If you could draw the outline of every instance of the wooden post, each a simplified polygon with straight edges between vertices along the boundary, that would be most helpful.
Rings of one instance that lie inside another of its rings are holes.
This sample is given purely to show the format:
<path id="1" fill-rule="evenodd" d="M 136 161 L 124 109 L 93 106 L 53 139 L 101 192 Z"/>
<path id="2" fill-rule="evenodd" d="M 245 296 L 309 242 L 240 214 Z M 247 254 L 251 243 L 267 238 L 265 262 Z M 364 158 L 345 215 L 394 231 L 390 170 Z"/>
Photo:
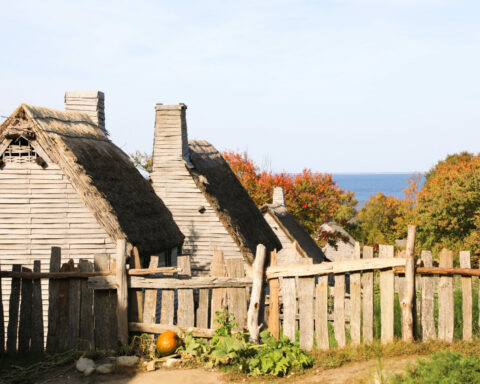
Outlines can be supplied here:
<path id="1" fill-rule="evenodd" d="M 453 283 L 453 276 L 442 276 L 439 278 L 438 295 L 439 318 L 438 321 L 438 339 L 449 342 L 453 341 L 454 321 L 454 306 Z M 453 268 L 453 252 L 446 249 L 443 249 L 440 254 L 440 267 Z"/>
<path id="2" fill-rule="evenodd" d="M 279 292 L 280 288 L 278 279 L 270 279 L 269 282 L 270 293 L 269 304 L 269 310 L 268 327 L 273 336 L 278 339 L 280 330 L 279 323 Z M 276 266 L 276 251 L 272 251 L 270 259 L 270 266 Z"/>
<path id="3" fill-rule="evenodd" d="M 404 292 L 401 303 L 402 313 L 402 339 L 406 342 L 414 342 L 414 330 L 413 307 L 415 300 L 415 257 L 414 253 L 415 247 L 416 229 L 416 225 L 409 225 L 408 230 L 406 252 L 405 280 L 404 283 Z"/>
<path id="4" fill-rule="evenodd" d="M 358 273 L 350 273 L 350 322 L 351 340 L 353 345 L 360 344 L 361 340 L 361 312 L 362 308 L 361 304 L 361 275 L 358 271 Z M 360 259 L 361 257 L 360 243 L 355 241 L 354 259 Z"/>
<path id="5" fill-rule="evenodd" d="M 326 275 L 324 276 L 319 276 L 317 285 L 316 289 L 315 308 L 315 329 L 317 340 L 317 347 L 320 349 L 329 349 L 328 321 L 328 276 Z"/>
<path id="6" fill-rule="evenodd" d="M 157 289 L 145 289 L 144 307 L 143 311 L 143 315 L 142 315 L 144 323 L 149 323 L 149 324 L 157 322 L 156 321 L 157 294 L 158 293 Z M 155 255 L 150 256 L 149 268 L 154 268 L 158 267 L 159 261 L 159 257 Z M 172 313 L 174 311 L 172 307 Z"/>
<path id="7" fill-rule="evenodd" d="M 284 336 L 288 337 L 294 344 L 295 340 L 295 329 L 297 309 L 296 302 L 296 289 L 295 278 L 291 277 L 280 278 L 280 286 L 282 294 L 283 302 L 283 332 Z"/>
<path id="8" fill-rule="evenodd" d="M 362 274 L 363 302 L 362 301 L 363 311 L 363 341 L 367 343 L 373 342 L 374 328 L 374 279 L 373 272 L 368 272 L 364 271 Z M 373 258 L 373 248 L 369 246 L 364 246 L 363 251 L 363 259 L 369 259 Z"/>
<path id="9" fill-rule="evenodd" d="M 94 329 L 93 306 L 93 289 L 89 288 L 87 284 L 87 280 L 83 279 L 80 283 L 80 315 L 79 338 L 79 346 L 80 350 L 89 350 L 94 344 Z M 80 259 L 78 265 L 80 272 L 93 272 L 93 264 L 85 259 Z"/>
<path id="10" fill-rule="evenodd" d="M 209 289 L 207 288 L 205 289 L 199 289 L 199 299 L 198 306 L 196 312 L 196 328 L 208 328 L 209 306 Z M 163 292 L 162 294 L 162 301 L 163 299 Z"/>
<path id="11" fill-rule="evenodd" d="M 255 342 L 257 342 L 259 338 L 259 327 L 258 320 L 261 294 L 263 282 L 264 266 L 266 255 L 266 249 L 264 245 L 258 244 L 256 251 L 256 256 L 252 266 L 252 277 L 253 281 L 250 300 L 250 303 L 248 311 L 248 328 L 250 335 L 250 339 Z"/>
<path id="12" fill-rule="evenodd" d="M 393 268 L 385 271 L 380 271 L 380 287 L 381 309 L 381 341 L 383 345 L 394 341 L 394 277 Z M 394 258 L 394 247 L 389 245 L 379 245 L 379 258 Z"/>
<path id="13" fill-rule="evenodd" d="M 18 336 L 18 353 L 25 353 L 29 352 L 30 348 L 32 325 L 32 280 L 28 279 L 22 279 L 21 290 L 21 295 L 20 316 Z M 22 272 L 31 272 L 31 269 L 22 266 Z"/>
<path id="14" fill-rule="evenodd" d="M 315 279 L 314 277 L 302 277 L 298 279 L 299 312 L 300 347 L 309 351 L 313 349 L 314 341 L 314 301 Z"/>
<path id="15" fill-rule="evenodd" d="M 178 301 L 177 318 L 177 325 L 184 327 L 193 327 L 195 319 L 194 318 L 195 313 L 194 308 L 193 289 L 178 289 L 177 292 Z M 190 256 L 178 256 L 177 260 L 178 266 L 181 270 L 178 274 L 185 276 L 191 276 Z"/>
<path id="16" fill-rule="evenodd" d="M 58 294 L 58 286 L 59 282 L 51 279 L 49 281 L 49 298 L 48 321 L 48 328 L 46 349 L 48 353 L 55 353 L 56 340 L 57 326 L 58 322 L 57 320 L 58 314 L 56 305 L 56 301 Z M 61 247 L 51 247 L 50 268 L 50 272 L 59 272 L 61 264 Z"/>
<path id="17" fill-rule="evenodd" d="M 9 302 L 9 321 L 7 329 L 7 354 L 15 354 L 17 350 L 17 341 L 18 323 L 19 307 L 21 284 L 21 280 L 17 278 L 12 278 L 11 283 L 11 290 Z M 12 267 L 12 272 L 21 271 L 21 264 L 14 264 Z"/>
<path id="18" fill-rule="evenodd" d="M 57 331 L 56 336 L 55 352 L 64 352 L 72 349 L 71 341 L 72 339 L 72 333 L 69 328 L 73 325 L 70 322 L 71 318 L 70 313 L 70 305 L 72 302 L 70 299 L 70 279 L 62 279 L 58 285 L 58 295 L 56 299 L 57 317 Z M 74 263 L 72 258 L 67 263 L 63 263 L 60 272 L 74 272 Z"/>
<path id="19" fill-rule="evenodd" d="M 421 277 L 422 291 L 421 306 L 422 304 L 421 313 L 422 337 L 423 341 L 436 339 L 436 332 L 434 318 L 434 306 L 435 284 L 435 277 L 426 275 Z M 433 264 L 432 259 L 432 255 L 430 251 L 422 251 L 421 256 L 424 267 L 432 267 Z"/>
<path id="20" fill-rule="evenodd" d="M 131 289 L 129 297 L 129 321 L 134 322 L 143 322 L 143 294 L 142 289 Z M 130 261 L 130 269 L 141 269 L 141 263 L 138 248 L 134 246 Z"/>
<path id="21" fill-rule="evenodd" d="M 212 288 L 211 309 L 211 314 L 210 318 L 211 322 L 210 328 L 218 329 L 218 325 L 215 321 L 216 317 L 216 312 L 221 311 L 226 304 L 226 288 Z M 210 275 L 213 277 L 226 277 L 224 252 L 215 248 L 211 264 L 211 270 Z"/>
<path id="22" fill-rule="evenodd" d="M 472 311 L 472 277 L 461 277 L 462 289 L 462 296 L 463 298 L 462 302 L 463 318 L 463 340 L 472 340 L 472 318 L 473 320 Z M 460 268 L 471 268 L 470 251 L 460 251 Z"/>
<path id="23" fill-rule="evenodd" d="M 247 300 L 245 288 L 228 288 L 227 291 L 229 312 L 235 316 L 235 321 L 238 325 L 238 329 L 243 331 L 246 327 L 247 321 Z M 233 259 L 227 259 L 227 273 L 228 277 L 237 277 L 241 278 L 245 277 L 244 265 L 244 261 L 238 257 Z"/>
<path id="24" fill-rule="evenodd" d="M 345 273 L 341 274 L 335 274 L 334 297 L 334 332 L 338 347 L 343 347 L 346 345 L 345 330 Z M 339 259 L 343 258 L 340 255 Z"/>
<path id="25" fill-rule="evenodd" d="M 167 325 L 173 325 L 174 319 L 174 313 L 175 289 L 162 289 L 161 294 L 161 312 L 160 323 Z M 176 247 L 170 251 L 170 256 L 173 263 L 175 265 L 177 264 L 178 250 Z M 144 320 L 145 322 L 145 315 Z"/>
<path id="26" fill-rule="evenodd" d="M 124 345 L 128 344 L 128 292 L 126 262 L 127 258 L 126 241 L 125 239 L 117 239 L 116 266 L 117 294 L 117 323 L 118 341 L 119 345 Z"/>

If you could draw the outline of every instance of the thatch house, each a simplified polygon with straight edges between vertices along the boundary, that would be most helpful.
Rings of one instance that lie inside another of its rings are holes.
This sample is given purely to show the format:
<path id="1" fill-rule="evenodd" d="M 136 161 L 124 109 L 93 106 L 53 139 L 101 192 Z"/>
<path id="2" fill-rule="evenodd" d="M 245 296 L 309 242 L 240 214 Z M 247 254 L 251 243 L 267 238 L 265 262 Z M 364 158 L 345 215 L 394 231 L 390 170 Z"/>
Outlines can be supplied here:
<path id="1" fill-rule="evenodd" d="M 331 261 L 346 260 L 353 259 L 355 247 L 355 239 L 341 226 L 337 223 L 332 221 L 322 224 L 321 229 L 324 232 L 332 234 L 336 236 L 336 245 L 331 245 L 327 243 L 322 249 L 327 259 Z"/>
<path id="2" fill-rule="evenodd" d="M 156 105 L 155 135 L 153 153 L 153 168 L 151 179 L 155 190 L 171 211 L 176 222 L 185 236 L 183 253 L 191 256 L 192 273 L 199 274 L 208 272 L 214 249 L 218 248 L 224 252 L 225 258 L 242 258 L 247 268 L 254 260 L 256 247 L 260 243 L 265 245 L 268 250 L 281 249 L 281 244 L 266 221 L 221 154 L 207 141 L 187 141 L 186 107 L 184 104 L 174 105 Z"/>
<path id="3" fill-rule="evenodd" d="M 104 127 L 87 114 L 98 113 L 100 118 L 103 113 L 103 94 L 96 92 L 67 93 L 67 108 L 76 110 L 66 112 L 22 104 L 0 126 L 0 263 L 5 265 L 18 264 L 31 267 L 34 260 L 42 259 L 42 270 L 48 272 L 51 246 L 59 246 L 62 250 L 62 260 L 73 258 L 76 263 L 80 258 L 93 260 L 94 254 L 111 254 L 114 258 L 117 238 L 126 238 L 129 249 L 134 246 L 138 248 L 141 256 L 147 258 L 153 254 L 163 254 L 167 262 L 170 257 L 182 244 L 184 237 L 174 221 L 170 212 L 155 193 L 151 185 L 138 171 L 124 152 L 109 140 Z M 3 296 L 4 306 L 9 298 L 10 284 L 3 280 Z M 47 280 L 42 280 L 44 303 L 48 302 Z"/>
<path id="4" fill-rule="evenodd" d="M 311 263 L 316 264 L 324 261 L 325 256 L 312 237 L 308 234 L 304 228 L 293 216 L 286 207 L 284 192 L 283 187 L 274 187 L 273 198 L 272 204 L 266 204 L 261 207 L 261 211 L 265 219 L 279 239 L 282 244 L 282 249 L 277 255 L 277 263 L 282 264 Z"/>

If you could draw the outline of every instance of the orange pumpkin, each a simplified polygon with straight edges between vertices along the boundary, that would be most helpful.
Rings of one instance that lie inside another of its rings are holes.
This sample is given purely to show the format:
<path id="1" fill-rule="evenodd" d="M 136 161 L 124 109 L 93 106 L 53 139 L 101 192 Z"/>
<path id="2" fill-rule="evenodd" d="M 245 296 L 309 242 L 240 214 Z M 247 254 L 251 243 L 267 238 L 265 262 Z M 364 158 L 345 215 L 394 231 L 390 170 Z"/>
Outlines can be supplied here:
<path id="1" fill-rule="evenodd" d="M 156 344 L 157 353 L 161 356 L 166 356 L 174 353 L 180 344 L 180 339 L 175 332 L 169 330 L 159 335 L 157 339 Z"/>

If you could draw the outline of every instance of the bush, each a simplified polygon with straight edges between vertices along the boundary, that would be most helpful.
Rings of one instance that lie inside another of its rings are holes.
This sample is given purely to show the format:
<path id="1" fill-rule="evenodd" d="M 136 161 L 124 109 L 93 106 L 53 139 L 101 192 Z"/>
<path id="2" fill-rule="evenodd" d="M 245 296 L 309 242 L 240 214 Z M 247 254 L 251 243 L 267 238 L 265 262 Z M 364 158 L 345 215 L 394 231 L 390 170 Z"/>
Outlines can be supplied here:
<path id="1" fill-rule="evenodd" d="M 455 384 L 480 383 L 480 360 L 478 356 L 474 355 L 464 355 L 455 351 L 447 350 L 449 351 L 442 351 L 432 354 L 431 360 L 419 359 L 416 364 L 407 368 L 406 375 L 397 375 L 391 376 L 387 382 L 394 384 Z"/>

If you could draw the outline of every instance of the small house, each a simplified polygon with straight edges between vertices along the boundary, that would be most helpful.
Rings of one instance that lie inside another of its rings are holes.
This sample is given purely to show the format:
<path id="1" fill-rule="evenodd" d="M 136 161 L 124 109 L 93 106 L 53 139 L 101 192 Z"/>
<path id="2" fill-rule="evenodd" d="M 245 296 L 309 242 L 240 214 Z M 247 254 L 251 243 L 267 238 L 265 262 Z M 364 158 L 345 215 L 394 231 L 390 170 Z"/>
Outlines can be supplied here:
<path id="1" fill-rule="evenodd" d="M 353 259 L 355 247 L 355 239 L 341 226 L 335 222 L 332 221 L 322 224 L 321 229 L 324 232 L 336 235 L 336 244 L 332 245 L 327 243 L 322 249 L 327 259 L 331 261 L 348 260 Z"/>
<path id="2" fill-rule="evenodd" d="M 273 198 L 272 204 L 266 204 L 261 207 L 261 211 L 265 219 L 273 230 L 282 244 L 282 249 L 277 255 L 277 264 L 295 264 L 300 263 L 311 264 L 309 263 L 317 264 L 325 261 L 325 256 L 312 237 L 308 234 L 304 228 L 293 216 L 286 207 L 284 192 L 283 187 L 274 187 Z"/>
<path id="3" fill-rule="evenodd" d="M 254 259 L 257 245 L 262 243 L 269 251 L 281 249 L 281 243 L 263 217 L 259 210 L 226 161 L 215 147 L 207 141 L 188 141 L 186 114 L 187 106 L 183 104 L 173 105 L 157 104 L 153 156 L 153 169 L 151 176 L 153 187 L 172 213 L 174 219 L 185 236 L 185 241 L 182 250 L 183 254 L 191 256 L 192 273 L 197 274 L 208 273 L 213 253 L 215 248 L 222 250 L 226 258 L 240 258 L 244 260 L 247 271 Z"/>
<path id="4" fill-rule="evenodd" d="M 61 247 L 63 261 L 73 258 L 76 264 L 79 259 L 93 260 L 94 254 L 107 254 L 115 256 L 116 240 L 121 238 L 126 239 L 128 250 L 136 246 L 146 263 L 150 255 L 163 255 L 164 262 L 169 261 L 182 245 L 184 237 L 174 221 L 170 212 L 154 191 L 149 182 L 139 173 L 126 154 L 109 139 L 104 125 L 103 92 L 66 92 L 66 111 L 62 111 L 22 104 L 0 125 L 0 264 L 5 265 L 19 264 L 31 268 L 34 260 L 41 260 L 43 273 L 49 270 L 50 251 L 52 246 Z M 10 289 L 7 279 L 3 279 L 3 302 L 6 316 Z M 48 302 L 47 279 L 42 281 L 42 295 L 45 306 Z"/>

